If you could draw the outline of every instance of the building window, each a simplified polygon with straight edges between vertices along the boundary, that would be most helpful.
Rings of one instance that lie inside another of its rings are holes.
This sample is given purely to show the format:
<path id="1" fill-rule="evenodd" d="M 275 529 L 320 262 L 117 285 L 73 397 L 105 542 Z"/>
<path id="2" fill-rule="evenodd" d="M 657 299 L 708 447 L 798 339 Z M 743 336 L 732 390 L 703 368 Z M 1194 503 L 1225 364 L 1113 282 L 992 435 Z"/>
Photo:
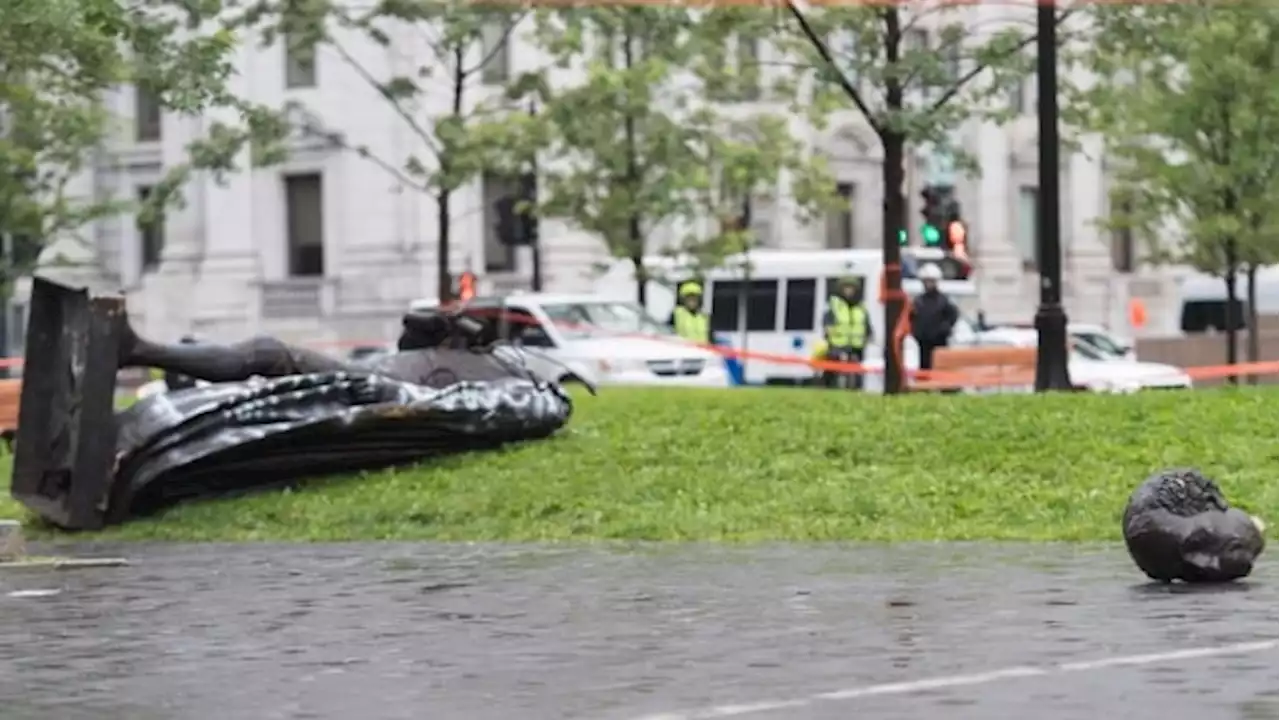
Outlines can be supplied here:
<path id="1" fill-rule="evenodd" d="M 1016 239 L 1024 269 L 1034 270 L 1039 268 L 1040 226 L 1040 195 L 1037 187 L 1026 186 L 1020 188 L 1017 209 Z"/>
<path id="2" fill-rule="evenodd" d="M 738 36 L 736 40 L 735 66 L 736 74 L 736 100 L 743 102 L 759 101 L 761 93 L 759 39 L 745 36 Z"/>
<path id="3" fill-rule="evenodd" d="M 963 64 L 961 42 L 957 39 L 944 50 L 944 70 L 946 74 L 947 81 L 951 83 L 955 83 L 960 80 Z"/>
<path id="4" fill-rule="evenodd" d="M 286 36 L 284 44 L 285 86 L 289 89 L 296 89 L 313 88 L 317 86 L 317 71 L 316 48 L 314 43 L 310 44 L 300 43 Z"/>
<path id="5" fill-rule="evenodd" d="M 910 28 L 904 35 L 902 41 L 903 49 L 909 52 L 914 51 L 927 51 L 929 44 L 929 35 L 926 29 L 920 28 Z"/>
<path id="6" fill-rule="evenodd" d="M 322 175 L 317 173 L 284 176 L 288 251 L 288 271 L 290 276 L 299 277 L 324 276 L 323 189 Z"/>
<path id="7" fill-rule="evenodd" d="M 481 28 L 481 48 L 483 64 L 481 71 L 481 81 L 486 84 L 503 84 L 511 78 L 511 61 L 509 45 L 510 20 L 505 19 L 501 20 L 493 19 L 484 23 Z"/>
<path id="8" fill-rule="evenodd" d="M 1009 93 L 1009 109 L 1016 116 L 1020 116 L 1026 113 L 1027 95 L 1026 91 L 1027 81 L 1027 77 L 1019 77 L 1010 84 Z"/>
<path id="9" fill-rule="evenodd" d="M 841 207 L 827 212 L 826 227 L 826 248 L 831 249 L 844 249 L 854 247 L 854 214 L 853 210 L 856 197 L 856 187 L 850 183 L 838 183 L 836 189 L 836 194 Z"/>
<path id="10" fill-rule="evenodd" d="M 482 192 L 484 227 L 484 264 L 486 272 L 514 272 L 516 268 L 516 260 L 515 247 L 502 243 L 499 235 L 497 205 L 502 198 L 519 196 L 520 188 L 519 178 L 510 178 L 486 173 L 482 179 Z"/>
<path id="11" fill-rule="evenodd" d="M 856 88 L 860 83 L 858 72 L 859 61 L 858 48 L 855 34 L 845 29 L 837 28 L 828 33 L 826 41 L 834 62 L 835 70 L 840 73 Z"/>
<path id="12" fill-rule="evenodd" d="M 1113 208 L 1112 219 L 1120 223 L 1112 229 L 1110 240 L 1110 246 L 1113 269 L 1122 273 L 1132 273 L 1136 265 L 1136 251 L 1135 232 L 1131 225 L 1134 209 L 1132 200 L 1126 197 L 1112 197 Z"/>
<path id="13" fill-rule="evenodd" d="M 154 272 L 160 265 L 165 238 L 163 214 L 157 209 L 155 217 L 147 223 L 140 218 L 136 222 L 137 235 L 140 245 L 141 268 L 143 273 Z M 149 186 L 141 186 L 137 188 L 136 199 L 140 205 L 145 204 L 150 199 L 153 189 Z"/>
<path id="14" fill-rule="evenodd" d="M 158 142 L 162 136 L 162 107 L 158 96 L 144 85 L 140 84 L 135 86 L 134 96 L 135 102 L 135 138 L 137 142 Z"/>

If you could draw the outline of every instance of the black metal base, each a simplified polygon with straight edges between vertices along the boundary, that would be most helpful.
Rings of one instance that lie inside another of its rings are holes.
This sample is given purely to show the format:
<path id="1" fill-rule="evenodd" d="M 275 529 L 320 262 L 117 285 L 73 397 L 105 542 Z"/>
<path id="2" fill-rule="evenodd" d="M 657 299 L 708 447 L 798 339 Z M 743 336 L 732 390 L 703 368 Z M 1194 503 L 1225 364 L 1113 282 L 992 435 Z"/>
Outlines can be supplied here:
<path id="1" fill-rule="evenodd" d="M 116 437 L 114 407 L 118 346 L 126 318 L 123 297 L 91 298 L 85 290 L 69 288 L 38 277 L 33 282 L 11 486 L 12 496 L 46 521 L 68 530 L 98 529 L 104 525 L 104 507 L 112 484 Z"/>
<path id="2" fill-rule="evenodd" d="M 1069 391 L 1073 389 L 1069 376 L 1067 318 L 1061 304 L 1040 304 L 1035 317 L 1035 326 L 1038 332 L 1038 350 L 1035 383 L 1036 392 L 1053 391 Z"/>

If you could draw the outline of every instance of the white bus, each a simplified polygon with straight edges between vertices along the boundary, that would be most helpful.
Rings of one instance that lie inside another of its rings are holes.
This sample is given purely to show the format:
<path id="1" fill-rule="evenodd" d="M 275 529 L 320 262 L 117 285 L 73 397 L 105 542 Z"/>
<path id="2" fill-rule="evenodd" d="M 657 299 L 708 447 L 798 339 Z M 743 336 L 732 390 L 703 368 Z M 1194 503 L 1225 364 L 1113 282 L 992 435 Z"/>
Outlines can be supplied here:
<path id="1" fill-rule="evenodd" d="M 883 356 L 882 344 L 886 336 L 883 307 L 878 297 L 884 257 L 881 251 L 848 249 L 803 251 L 755 250 L 744 256 L 735 256 L 698 278 L 704 286 L 704 309 L 710 314 L 712 329 L 734 347 L 749 354 L 745 365 L 745 381 L 752 384 L 792 384 L 812 378 L 813 370 L 806 365 L 771 362 L 749 358 L 750 352 L 808 357 L 822 339 L 822 321 L 828 298 L 840 276 L 860 277 L 874 336 L 865 353 L 868 359 Z M 923 290 L 916 274 L 925 264 L 936 264 L 943 273 L 941 289 L 955 301 L 964 314 L 976 311 L 977 295 L 969 264 L 940 249 L 903 248 L 903 288 L 912 297 Z M 686 259 L 654 256 L 644 261 L 651 279 L 646 285 L 646 308 L 653 317 L 664 322 L 676 305 L 675 286 L 695 275 Z M 613 264 L 595 284 L 595 293 L 617 299 L 636 299 L 637 289 L 633 265 L 624 259 Z M 906 367 L 916 366 L 917 350 L 914 341 L 908 340 L 904 350 Z"/>

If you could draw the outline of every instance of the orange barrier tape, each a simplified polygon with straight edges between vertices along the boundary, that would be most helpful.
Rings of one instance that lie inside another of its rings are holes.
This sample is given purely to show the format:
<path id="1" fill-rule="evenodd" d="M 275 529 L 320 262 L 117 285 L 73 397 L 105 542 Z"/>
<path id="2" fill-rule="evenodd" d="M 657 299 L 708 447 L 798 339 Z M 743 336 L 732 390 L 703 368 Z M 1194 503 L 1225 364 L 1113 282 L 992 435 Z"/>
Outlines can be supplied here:
<path id="1" fill-rule="evenodd" d="M 587 329 L 606 332 L 616 337 L 639 338 L 698 347 L 726 358 L 762 362 L 781 365 L 802 365 L 817 370 L 846 374 L 882 374 L 884 370 L 846 361 L 817 360 L 806 356 L 750 351 L 702 343 L 693 343 L 682 339 L 639 333 L 619 333 L 588 324 L 553 321 L 556 326 L 565 329 Z M 908 370 L 904 368 L 903 377 L 940 384 L 962 385 L 966 387 L 994 387 L 1030 384 L 1034 383 L 1034 373 L 965 371 Z M 1238 376 L 1280 374 L 1280 362 L 1258 362 L 1231 366 L 1223 365 L 1194 368 L 1178 368 L 1194 379 L 1208 379 Z M 537 325 L 536 320 L 507 312 L 498 308 L 486 308 L 478 314 L 505 318 L 511 324 Z M 909 316 L 910 298 L 905 296 L 906 305 L 899 321 L 895 339 L 901 343 L 910 333 Z"/>
<path id="2" fill-rule="evenodd" d="M 569 330 L 587 329 L 621 338 L 638 338 L 702 348 L 721 357 L 780 365 L 805 366 L 814 370 L 846 374 L 883 374 L 883 370 L 848 361 L 818 360 L 806 356 L 750 351 L 702 343 L 695 343 L 672 337 L 634 333 L 613 332 L 595 325 L 553 321 L 557 327 Z M 904 376 L 912 380 L 927 381 L 932 384 L 971 387 L 993 387 L 1027 385 L 1034 383 L 1034 372 L 1005 371 L 1001 372 L 908 370 L 904 368 Z M 1193 379 L 1212 379 L 1237 376 L 1280 374 L 1280 362 L 1257 362 L 1228 366 L 1224 365 L 1186 368 L 1178 368 Z M 537 325 L 539 321 L 496 308 L 477 309 L 475 314 L 503 318 L 510 324 Z M 904 295 L 905 306 L 894 335 L 897 342 L 902 343 L 910 333 L 909 315 L 910 299 Z M 381 346 L 387 343 L 363 341 L 318 342 L 313 345 L 337 348 L 342 347 Z"/>
<path id="3" fill-rule="evenodd" d="M 846 374 L 882 374 L 883 370 L 848 361 L 818 360 L 804 356 L 741 350 L 733 348 L 701 343 L 693 343 L 682 339 L 641 333 L 618 333 L 597 326 L 580 323 L 555 322 L 556 326 L 567 329 L 588 329 L 621 338 L 638 338 L 701 348 L 722 357 L 781 365 L 806 366 L 814 370 Z M 1034 373 L 1004 371 L 999 373 L 913 370 L 904 370 L 904 376 L 912 379 L 968 387 L 993 387 L 1031 384 Z M 1232 377 L 1280 374 L 1280 361 L 1259 362 L 1178 368 L 1194 380 L 1218 379 Z M 377 341 L 321 341 L 307 344 L 319 348 L 346 348 L 376 346 L 384 346 L 389 343 Z M 511 324 L 537 325 L 538 321 L 495 308 L 485 308 L 481 314 L 503 317 Z M 909 333 L 908 314 L 905 307 L 893 337 L 896 342 L 902 342 Z M 22 366 L 23 358 L 0 358 L 0 367 L 8 368 Z"/>

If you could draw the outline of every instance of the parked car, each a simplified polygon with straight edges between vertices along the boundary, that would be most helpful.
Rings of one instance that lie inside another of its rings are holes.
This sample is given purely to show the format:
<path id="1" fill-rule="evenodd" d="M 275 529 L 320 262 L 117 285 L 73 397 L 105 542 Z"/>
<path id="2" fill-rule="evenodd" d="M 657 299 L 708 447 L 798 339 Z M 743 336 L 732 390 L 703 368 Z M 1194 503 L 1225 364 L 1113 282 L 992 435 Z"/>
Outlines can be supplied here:
<path id="1" fill-rule="evenodd" d="M 1136 361 L 1137 357 L 1133 342 L 1128 338 L 1117 335 L 1099 325 L 1071 323 L 1068 327 L 1068 332 L 1072 339 L 1090 346 L 1101 355 Z M 1022 334 L 1029 332 L 1034 335 L 1036 331 L 1032 325 L 1004 325 L 981 330 L 973 330 L 974 342 L 981 336 L 996 337 L 1002 332 L 1011 331 Z"/>
<path id="2" fill-rule="evenodd" d="M 1085 339 L 1086 333 L 1076 332 L 1077 326 L 1071 326 L 1069 330 L 1071 337 L 1068 372 L 1074 385 L 1094 391 L 1107 392 L 1131 392 L 1144 389 L 1172 389 L 1193 387 L 1193 381 L 1183 369 L 1174 366 L 1131 359 L 1130 350 L 1117 343 L 1112 351 L 1102 349 Z M 1001 345 L 1020 347 L 1035 347 L 1038 342 L 1038 332 L 1030 328 L 999 327 L 978 332 L 976 342 L 978 346 Z"/>
<path id="3" fill-rule="evenodd" d="M 496 337 L 506 339 L 526 350 L 530 369 L 548 379 L 569 383 L 577 381 L 595 385 L 633 385 L 729 387 L 732 383 L 723 358 L 714 352 L 681 341 L 668 326 L 653 319 L 637 303 L 608 299 L 592 295 L 556 294 L 514 294 L 507 296 L 477 297 L 468 301 L 464 312 L 489 325 Z M 439 307 L 436 300 L 419 300 L 410 305 L 412 310 L 421 311 Z"/>

